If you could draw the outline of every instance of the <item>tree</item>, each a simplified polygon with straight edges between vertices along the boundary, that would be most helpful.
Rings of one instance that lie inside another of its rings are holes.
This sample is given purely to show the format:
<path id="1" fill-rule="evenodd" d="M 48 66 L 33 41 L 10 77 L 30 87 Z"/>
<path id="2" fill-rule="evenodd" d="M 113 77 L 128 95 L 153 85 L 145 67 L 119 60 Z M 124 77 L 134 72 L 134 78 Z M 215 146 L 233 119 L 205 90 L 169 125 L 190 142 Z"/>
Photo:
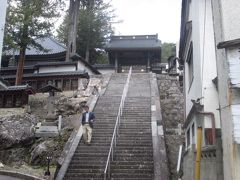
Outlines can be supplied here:
<path id="1" fill-rule="evenodd" d="M 111 26 L 111 22 L 114 17 L 113 12 L 109 3 L 106 3 L 101 0 L 81 0 L 78 20 L 78 24 L 76 40 L 77 41 L 76 46 L 76 52 L 86 59 L 86 61 L 90 61 L 91 63 L 95 63 L 95 59 L 103 55 L 102 51 L 99 51 L 100 48 L 101 50 L 109 37 L 113 32 L 113 30 Z M 63 43 L 68 44 L 67 34 L 69 28 L 68 23 L 69 25 L 69 13 L 67 13 L 61 26 L 58 28 L 57 33 L 58 33 L 57 38 Z"/>
<path id="2" fill-rule="evenodd" d="M 162 58 L 161 58 L 163 63 L 166 63 L 168 58 L 171 56 L 176 56 L 176 44 L 172 43 L 163 43 L 162 46 Z"/>
<path id="3" fill-rule="evenodd" d="M 78 19 L 79 13 L 80 1 L 82 0 L 70 0 L 69 7 L 69 11 L 68 19 L 67 23 L 68 23 L 67 35 L 67 48 L 66 61 L 69 61 L 71 56 L 76 53 L 76 43 L 77 31 Z"/>
<path id="4" fill-rule="evenodd" d="M 50 34 L 53 27 L 53 22 L 54 18 L 58 17 L 59 13 L 59 9 L 63 4 L 62 0 L 8 0 L 7 18 L 6 21 L 5 31 L 4 48 L 9 49 L 13 48 L 19 50 L 19 55 L 17 71 L 15 84 L 17 85 L 21 84 L 22 80 L 24 63 L 25 59 L 25 54 L 27 47 L 32 46 L 40 50 L 43 50 L 43 48 L 40 44 L 35 41 L 37 38 L 41 38 Z"/>

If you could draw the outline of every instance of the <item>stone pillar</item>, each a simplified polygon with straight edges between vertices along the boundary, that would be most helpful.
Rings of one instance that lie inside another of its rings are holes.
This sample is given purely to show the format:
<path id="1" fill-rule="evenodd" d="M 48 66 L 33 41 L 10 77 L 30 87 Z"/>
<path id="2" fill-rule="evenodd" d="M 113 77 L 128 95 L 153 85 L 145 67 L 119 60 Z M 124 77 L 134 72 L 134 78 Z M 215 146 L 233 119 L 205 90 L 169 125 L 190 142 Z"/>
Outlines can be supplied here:
<path id="1" fill-rule="evenodd" d="M 118 73 L 118 55 L 116 51 L 115 54 L 115 72 Z"/>
<path id="2" fill-rule="evenodd" d="M 150 72 L 151 67 L 150 66 L 150 52 L 148 50 L 147 55 L 147 72 Z"/>

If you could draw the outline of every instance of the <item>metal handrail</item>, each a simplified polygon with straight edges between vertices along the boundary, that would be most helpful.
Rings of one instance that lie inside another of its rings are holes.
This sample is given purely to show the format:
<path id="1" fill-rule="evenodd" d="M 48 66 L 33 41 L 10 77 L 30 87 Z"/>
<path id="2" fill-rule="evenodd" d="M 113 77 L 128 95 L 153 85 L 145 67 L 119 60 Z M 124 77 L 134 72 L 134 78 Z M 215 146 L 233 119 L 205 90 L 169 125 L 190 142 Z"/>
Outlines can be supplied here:
<path id="1" fill-rule="evenodd" d="M 117 116 L 115 125 L 113 133 L 110 147 L 106 164 L 104 171 L 104 180 L 108 179 L 107 178 L 107 172 L 108 170 L 108 175 L 110 178 L 110 164 L 111 160 L 110 159 L 111 157 L 113 162 L 114 151 L 114 147 L 116 147 L 117 136 L 119 135 L 119 127 L 121 122 L 121 118 L 124 106 L 126 96 L 128 91 L 130 79 L 132 72 L 132 67 L 130 67 L 127 79 L 125 84 L 124 87 L 122 95 L 121 100 L 119 107 L 118 114 Z"/>

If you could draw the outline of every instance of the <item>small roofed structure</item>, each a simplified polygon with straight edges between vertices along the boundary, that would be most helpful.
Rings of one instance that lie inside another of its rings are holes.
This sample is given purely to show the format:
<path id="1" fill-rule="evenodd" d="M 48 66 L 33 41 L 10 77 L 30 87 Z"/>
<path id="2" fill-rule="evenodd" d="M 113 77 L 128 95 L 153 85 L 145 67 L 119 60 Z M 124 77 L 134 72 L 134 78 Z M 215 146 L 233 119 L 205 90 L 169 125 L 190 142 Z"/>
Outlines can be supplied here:
<path id="1" fill-rule="evenodd" d="M 162 41 L 158 40 L 158 36 L 157 34 L 155 35 L 144 35 L 122 36 L 112 36 L 108 44 L 106 45 L 105 50 L 108 52 L 109 64 L 114 65 L 115 65 L 115 68 L 116 72 L 120 72 L 125 69 L 123 67 L 132 66 L 136 68 L 139 67 L 143 71 L 151 71 L 152 67 L 157 64 L 161 63 L 161 42 Z"/>
<path id="2" fill-rule="evenodd" d="M 54 96 L 55 92 L 62 92 L 62 90 L 50 84 L 49 84 L 45 86 L 40 89 L 39 90 L 43 93 L 49 92 L 49 96 Z"/>
<path id="3" fill-rule="evenodd" d="M 35 94 L 35 92 L 33 88 L 31 86 L 27 85 L 15 86 L 11 86 L 1 85 L 0 92 L 0 108 L 10 108 L 23 107 L 23 106 L 28 104 L 29 99 L 29 95 L 34 94 Z M 2 80 L 0 79 L 1 84 L 4 84 Z"/>

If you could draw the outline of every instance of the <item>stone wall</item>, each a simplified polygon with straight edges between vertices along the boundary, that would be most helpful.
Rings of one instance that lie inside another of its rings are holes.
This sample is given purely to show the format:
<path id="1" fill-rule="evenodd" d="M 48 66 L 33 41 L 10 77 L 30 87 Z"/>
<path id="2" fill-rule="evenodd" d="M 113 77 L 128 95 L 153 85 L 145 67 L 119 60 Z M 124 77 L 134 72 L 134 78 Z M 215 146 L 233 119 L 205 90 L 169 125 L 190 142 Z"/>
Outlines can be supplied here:
<path id="1" fill-rule="evenodd" d="M 184 121 L 184 99 L 183 94 L 181 90 L 177 76 L 170 76 L 166 74 L 160 74 L 162 75 L 157 75 L 157 78 L 160 95 L 160 101 L 161 105 L 163 122 L 165 134 L 167 151 L 169 162 L 169 166 L 172 177 L 176 176 L 177 161 L 178 157 L 179 147 L 182 143 L 184 140 L 183 132 L 181 131 L 181 127 Z"/>

